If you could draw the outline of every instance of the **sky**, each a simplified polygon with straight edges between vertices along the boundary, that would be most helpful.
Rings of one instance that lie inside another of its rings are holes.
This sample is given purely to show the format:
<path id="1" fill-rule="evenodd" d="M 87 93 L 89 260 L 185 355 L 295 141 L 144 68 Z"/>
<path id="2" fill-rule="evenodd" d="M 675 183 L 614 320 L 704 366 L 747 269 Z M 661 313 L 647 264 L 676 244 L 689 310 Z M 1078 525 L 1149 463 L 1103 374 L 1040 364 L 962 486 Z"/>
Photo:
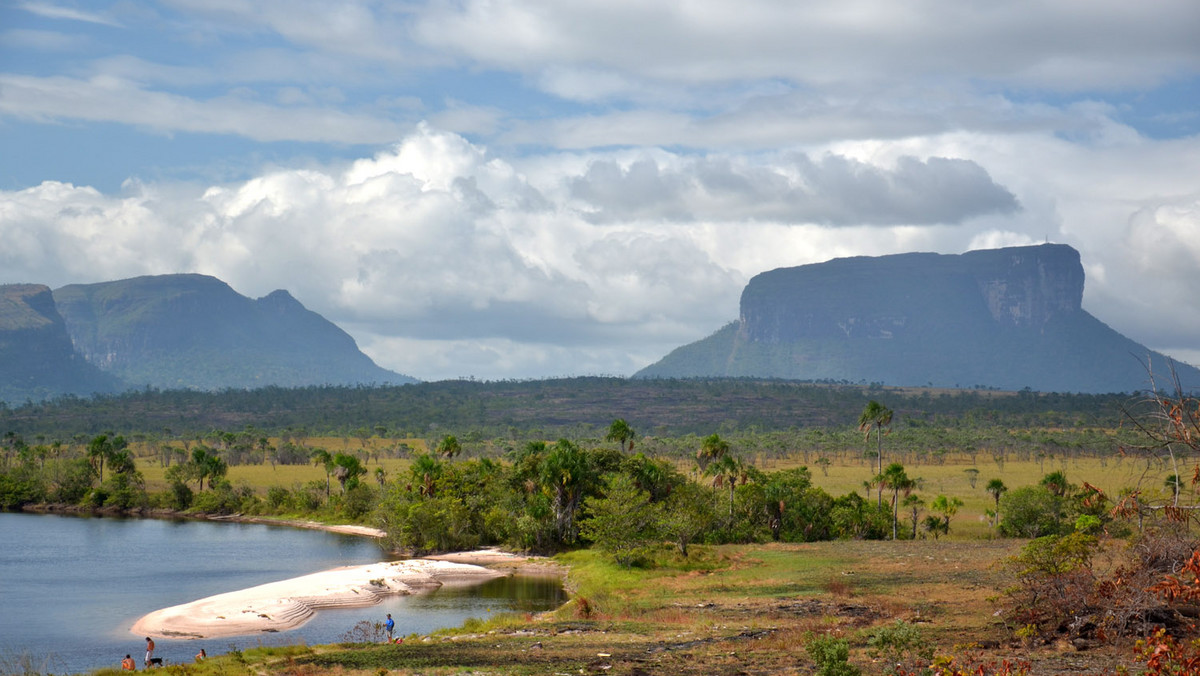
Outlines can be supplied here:
<path id="1" fill-rule="evenodd" d="M 1079 249 L 1086 273 L 1083 308 L 1126 336 L 1187 363 L 1200 364 L 1200 8 L 1196 0 L 1082 0 L 989 2 L 973 0 L 725 0 L 0 0 L 0 283 L 93 283 L 143 275 L 194 272 L 216 276 L 251 298 L 282 289 L 344 329 L 381 366 L 422 379 L 516 379 L 629 374 L 737 319 L 740 291 L 757 273 L 847 256 L 926 251 L 945 253 L 1055 241 Z"/>

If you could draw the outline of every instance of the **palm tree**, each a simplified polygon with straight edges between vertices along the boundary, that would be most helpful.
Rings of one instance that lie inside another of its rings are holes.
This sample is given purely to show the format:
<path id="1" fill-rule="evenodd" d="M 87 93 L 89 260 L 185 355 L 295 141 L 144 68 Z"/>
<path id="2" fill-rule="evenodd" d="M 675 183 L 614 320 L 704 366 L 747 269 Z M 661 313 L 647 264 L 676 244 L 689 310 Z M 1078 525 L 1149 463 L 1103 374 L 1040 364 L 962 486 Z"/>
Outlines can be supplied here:
<path id="1" fill-rule="evenodd" d="M 87 448 L 87 454 L 88 458 L 96 472 L 101 483 L 103 483 L 103 469 L 105 458 L 111 454 L 112 445 L 107 436 L 108 435 L 99 435 L 90 441 Z"/>
<path id="2" fill-rule="evenodd" d="M 567 439 L 560 439 L 543 460 L 540 465 L 540 476 L 542 485 L 553 491 L 553 507 L 555 514 L 556 532 L 560 542 L 569 544 L 576 539 L 575 515 L 579 509 L 584 493 L 593 488 L 599 478 L 589 454 Z"/>
<path id="3" fill-rule="evenodd" d="M 409 469 L 418 486 L 418 490 L 421 495 L 427 497 L 433 497 L 435 490 L 435 482 L 442 472 L 442 464 L 435 456 L 425 453 L 417 455 Z"/>
<path id="4" fill-rule="evenodd" d="M 103 484 L 103 473 L 105 461 L 112 459 L 114 455 L 127 448 L 128 444 L 123 436 L 117 436 L 110 439 L 107 435 L 101 434 L 90 441 L 87 448 L 87 455 L 97 473 L 99 480 Z"/>
<path id="5" fill-rule="evenodd" d="M 730 449 L 729 443 L 719 437 L 719 435 L 714 433 L 702 440 L 701 447 L 697 452 L 696 458 L 702 473 L 706 473 L 709 464 L 726 456 Z"/>
<path id="6" fill-rule="evenodd" d="M 911 494 L 906 496 L 903 502 L 903 506 L 910 510 L 910 517 L 912 525 L 911 537 L 915 540 L 917 536 L 917 532 L 919 521 L 920 509 L 925 506 L 925 501 L 918 495 Z"/>
<path id="7" fill-rule="evenodd" d="M 941 517 L 934 516 L 927 517 L 927 521 L 931 518 L 939 521 L 937 531 L 934 531 L 936 540 L 936 534 L 938 530 L 942 534 L 948 534 L 950 527 L 950 523 L 951 519 L 964 504 L 962 500 L 956 497 L 948 497 L 944 495 L 938 495 L 929 506 L 930 510 L 941 514 Z"/>
<path id="8" fill-rule="evenodd" d="M 366 469 L 361 462 L 358 457 L 351 455 L 338 452 L 333 459 L 334 468 L 333 473 L 340 483 L 342 494 L 345 495 L 347 484 L 350 482 L 352 489 L 356 482 L 357 478 L 366 473 Z"/>
<path id="9" fill-rule="evenodd" d="M 446 458 L 451 459 L 463 451 L 461 445 L 455 436 L 451 435 L 446 435 L 438 444 L 435 450 L 437 454 Z"/>
<path id="10" fill-rule="evenodd" d="M 1182 483 L 1178 474 L 1173 474 L 1164 480 L 1164 487 L 1173 492 L 1173 505 L 1178 505 L 1179 496 L 1182 487 Z"/>
<path id="11" fill-rule="evenodd" d="M 1003 494 L 1008 491 L 1008 487 L 1004 484 L 1002 480 L 998 478 L 992 478 L 986 485 L 985 490 L 994 497 L 995 505 L 995 514 L 996 524 L 999 524 L 999 502 Z"/>
<path id="12" fill-rule="evenodd" d="M 892 510 L 893 514 L 893 540 L 897 540 L 898 530 L 898 518 L 899 494 L 903 491 L 906 496 L 916 487 L 917 481 L 907 476 L 905 469 L 901 463 L 892 463 L 877 479 L 881 488 L 887 487 L 893 490 Z"/>
<path id="13" fill-rule="evenodd" d="M 633 447 L 633 440 L 636 435 L 635 431 L 624 419 L 616 418 L 610 425 L 606 437 L 606 441 L 615 441 L 619 443 L 623 452 L 627 450 L 631 451 Z M 629 448 L 624 447 L 627 441 L 629 445 Z"/>
<path id="14" fill-rule="evenodd" d="M 714 487 L 727 487 L 729 491 L 729 515 L 732 520 L 733 513 L 734 491 L 739 479 L 743 478 L 746 473 L 746 467 L 740 459 L 731 455 L 722 455 L 719 459 L 709 464 L 705 471 L 706 475 L 715 477 L 713 483 Z"/>
<path id="15" fill-rule="evenodd" d="M 1040 482 L 1040 485 L 1047 489 L 1049 492 L 1058 497 L 1062 497 L 1066 495 L 1070 487 L 1065 474 L 1061 471 L 1055 471 L 1044 476 Z"/>
<path id="16" fill-rule="evenodd" d="M 333 457 L 329 452 L 323 449 L 318 448 L 313 450 L 310 456 L 314 464 L 318 464 L 324 467 L 326 474 L 326 484 L 327 500 L 331 495 L 330 478 L 334 470 Z"/>
<path id="17" fill-rule="evenodd" d="M 882 437 L 884 428 L 890 426 L 893 416 L 893 411 L 871 399 L 860 415 L 858 422 L 858 429 L 865 432 L 868 440 L 872 430 L 876 431 L 877 441 L 877 460 L 878 474 L 883 475 L 882 456 Z M 882 486 L 879 487 L 878 505 L 882 506 Z"/>

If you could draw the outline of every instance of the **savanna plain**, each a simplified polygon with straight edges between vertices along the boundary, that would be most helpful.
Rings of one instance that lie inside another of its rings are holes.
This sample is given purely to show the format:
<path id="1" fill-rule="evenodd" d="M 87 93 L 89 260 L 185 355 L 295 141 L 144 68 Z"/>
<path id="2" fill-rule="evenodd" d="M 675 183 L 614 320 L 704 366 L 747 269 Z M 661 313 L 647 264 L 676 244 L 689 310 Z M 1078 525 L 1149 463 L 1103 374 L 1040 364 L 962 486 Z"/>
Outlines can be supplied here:
<path id="1" fill-rule="evenodd" d="M 545 403 L 548 422 L 490 421 L 459 391 L 461 410 L 475 410 L 458 425 L 355 418 L 302 427 L 257 417 L 223 432 L 201 417 L 167 431 L 163 426 L 94 428 L 95 417 L 62 408 L 3 411 L 13 431 L 6 436 L 2 492 L 8 508 L 358 524 L 387 529 L 384 546 L 416 556 L 494 546 L 524 554 L 541 573 L 563 576 L 571 599 L 555 612 L 501 615 L 397 643 L 383 643 L 380 625 L 365 622 L 335 645 L 257 648 L 161 669 L 176 674 L 979 674 L 1200 673 L 1200 651 L 1191 622 L 1200 615 L 1200 569 L 1194 520 L 1199 403 L 1186 393 L 1066 399 L 1020 393 L 942 393 L 845 386 L 811 396 L 803 414 L 779 384 L 731 384 L 731 400 L 783 408 L 777 423 L 738 424 L 717 392 L 702 411 L 685 392 L 690 414 L 652 420 L 597 396 L 586 382 L 577 394 Z M 4 673 L 37 673 L 37 666 L 6 659 Z M 48 410 L 62 427 L 61 436 L 45 425 Z M 72 481 L 87 483 L 68 496 L 61 488 Z"/>

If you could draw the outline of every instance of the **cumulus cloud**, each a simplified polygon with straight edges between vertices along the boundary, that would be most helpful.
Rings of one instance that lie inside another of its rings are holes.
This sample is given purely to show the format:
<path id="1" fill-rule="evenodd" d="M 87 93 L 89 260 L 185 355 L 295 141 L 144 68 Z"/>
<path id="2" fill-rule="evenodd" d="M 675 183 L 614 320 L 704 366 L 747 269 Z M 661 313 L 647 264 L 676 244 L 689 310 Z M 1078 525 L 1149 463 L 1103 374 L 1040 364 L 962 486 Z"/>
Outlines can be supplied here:
<path id="1" fill-rule="evenodd" d="M 644 149 L 504 156 L 454 134 L 421 125 L 401 142 L 351 163 L 265 170 L 251 180 L 196 188 L 186 184 L 128 182 L 119 195 L 53 181 L 0 195 L 0 281 L 63 284 L 178 272 L 211 273 L 251 297 L 285 287 L 310 308 L 345 327 L 381 365 L 424 378 L 471 376 L 493 378 L 632 372 L 682 344 L 701 338 L 737 317 L 739 294 L 750 277 L 765 270 L 846 256 L 920 250 L 956 253 L 972 248 L 1039 243 L 1045 236 L 1080 248 L 1089 275 L 1085 308 L 1134 338 L 1158 349 L 1194 344 L 1200 308 L 1190 281 L 1200 266 L 1200 197 L 1156 198 L 1153 189 L 1188 185 L 1177 169 L 1200 165 L 1200 154 L 1188 151 L 1169 169 L 1128 166 L 1123 179 L 1112 172 L 1129 154 L 1118 146 L 1086 149 L 1057 138 L 1021 145 L 1032 156 L 1015 160 L 1010 138 L 955 135 L 883 144 L 841 145 L 814 153 L 692 155 Z M 1160 151 L 1178 158 L 1185 145 L 1175 141 Z M 1156 319 L 1165 303 L 1177 309 L 1167 321 Z"/>
<path id="2" fill-rule="evenodd" d="M 572 372 L 588 363 L 591 372 L 630 372 L 630 357 L 652 345 L 677 345 L 700 331 L 710 331 L 733 314 L 744 277 L 716 263 L 703 244 L 686 233 L 649 233 L 626 227 L 598 228 L 545 195 L 510 165 L 458 136 L 422 127 L 395 147 L 345 166 L 271 171 L 248 181 L 196 190 L 181 186 L 130 183 L 122 196 L 107 196 L 91 188 L 48 182 L 30 189 L 0 194 L 0 236 L 7 244 L 0 253 L 6 281 L 22 280 L 56 285 L 187 271 L 216 275 L 247 295 L 263 295 L 276 288 L 287 288 L 305 304 L 338 323 L 354 327 L 382 364 L 423 377 L 454 376 L 459 370 L 434 371 L 437 360 L 420 360 L 418 346 L 459 346 L 477 340 L 475 359 L 503 344 L 521 345 L 517 352 L 557 355 L 542 375 Z M 485 372 L 491 377 L 509 377 L 494 365 Z M 388 345 L 406 347 L 399 353 L 385 353 Z M 538 362 L 521 358 L 522 368 Z"/>

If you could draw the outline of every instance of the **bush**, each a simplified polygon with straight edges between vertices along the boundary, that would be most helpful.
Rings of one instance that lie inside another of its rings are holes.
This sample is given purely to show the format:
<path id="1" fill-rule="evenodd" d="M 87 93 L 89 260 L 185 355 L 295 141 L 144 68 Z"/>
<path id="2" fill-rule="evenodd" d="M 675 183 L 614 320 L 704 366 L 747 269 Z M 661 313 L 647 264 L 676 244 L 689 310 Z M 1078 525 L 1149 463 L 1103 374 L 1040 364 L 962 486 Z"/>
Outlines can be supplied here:
<path id="1" fill-rule="evenodd" d="M 194 498 L 194 494 L 190 487 L 185 483 L 181 481 L 176 481 L 171 484 L 169 493 L 170 497 L 170 504 L 171 508 L 182 511 L 188 509 L 192 504 Z"/>
<path id="2" fill-rule="evenodd" d="M 1006 596 L 1011 603 L 1007 619 L 1011 628 L 1045 636 L 1068 630 L 1067 624 L 1088 613 L 1096 588 L 1096 579 L 1092 571 L 1091 562 L 1098 545 L 1098 538 L 1079 532 L 1064 536 L 1045 536 L 1031 541 L 1015 556 L 1008 560 L 1007 565 L 1017 576 L 1017 585 L 1007 591 Z"/>
<path id="3" fill-rule="evenodd" d="M 822 676 L 858 676 L 862 672 L 859 668 L 849 664 L 849 645 L 846 640 L 836 638 L 830 635 L 824 635 L 817 637 L 811 637 L 806 641 L 805 648 L 809 655 L 817 665 L 817 675 Z"/>
<path id="4" fill-rule="evenodd" d="M 1066 505 L 1065 498 L 1054 494 L 1042 486 L 1026 486 L 1009 491 L 1001 498 L 1000 505 L 1001 520 L 1000 525 L 1001 534 L 1010 537 L 1035 538 L 1061 534 L 1069 530 L 1065 519 Z"/>
<path id="5" fill-rule="evenodd" d="M 273 486 L 268 489 L 266 499 L 267 506 L 272 510 L 276 512 L 284 511 L 292 504 L 292 497 L 290 492 L 285 488 L 278 486 Z"/>
<path id="6" fill-rule="evenodd" d="M 342 497 L 341 504 L 342 515 L 351 520 L 357 520 L 371 512 L 377 502 L 376 491 L 368 485 L 358 482 L 353 488 L 349 488 Z"/>
<path id="7" fill-rule="evenodd" d="M 897 620 L 893 624 L 879 628 L 868 637 L 867 642 L 869 656 L 884 660 L 884 670 L 886 674 L 908 673 L 908 670 L 918 671 L 928 665 L 933 657 L 933 647 L 929 645 L 920 627 L 901 620 Z"/>

